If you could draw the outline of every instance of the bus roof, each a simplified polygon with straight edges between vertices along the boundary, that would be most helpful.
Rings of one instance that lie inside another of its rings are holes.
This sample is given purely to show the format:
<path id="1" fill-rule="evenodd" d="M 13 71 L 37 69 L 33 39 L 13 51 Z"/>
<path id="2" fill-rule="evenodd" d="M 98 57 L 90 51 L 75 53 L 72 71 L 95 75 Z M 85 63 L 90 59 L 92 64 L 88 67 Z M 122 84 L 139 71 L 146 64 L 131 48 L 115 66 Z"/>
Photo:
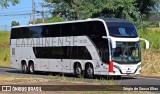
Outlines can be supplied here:
<path id="1" fill-rule="evenodd" d="M 101 18 L 106 22 L 122 22 L 131 23 L 127 20 L 126 20 L 118 18 Z"/>
<path id="2" fill-rule="evenodd" d="M 131 23 L 129 21 L 118 18 L 97 18 L 89 19 L 91 18 L 84 20 L 69 21 L 59 22 L 50 23 L 40 24 L 28 25 L 14 26 L 12 28 L 27 27 L 34 26 L 38 26 L 47 25 L 60 24 L 71 23 L 82 22 L 95 21 L 99 21 L 112 22 L 120 22 Z"/>

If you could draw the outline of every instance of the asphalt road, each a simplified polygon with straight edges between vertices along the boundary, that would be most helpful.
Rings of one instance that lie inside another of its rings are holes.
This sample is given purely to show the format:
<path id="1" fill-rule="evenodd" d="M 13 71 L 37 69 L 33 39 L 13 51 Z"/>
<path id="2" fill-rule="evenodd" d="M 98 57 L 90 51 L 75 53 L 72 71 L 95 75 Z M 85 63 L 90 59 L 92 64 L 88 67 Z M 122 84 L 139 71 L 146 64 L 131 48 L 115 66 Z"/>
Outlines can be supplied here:
<path id="1" fill-rule="evenodd" d="M 153 78 L 139 77 L 122 77 L 122 78 L 114 80 L 116 84 L 121 85 L 160 85 L 160 78 Z M 27 76 L 40 77 L 44 78 L 48 76 L 48 73 L 31 74 L 24 74 L 20 71 L 22 70 L 18 70 L 10 68 L 4 68 L 0 67 L 0 75 L 12 75 L 23 76 Z M 69 77 L 72 79 L 75 78 L 73 79 L 80 79 L 73 76 L 75 75 L 68 75 L 68 74 L 64 76 Z M 91 83 L 96 79 L 85 79 L 87 82 Z M 107 78 L 106 80 L 108 80 Z"/>

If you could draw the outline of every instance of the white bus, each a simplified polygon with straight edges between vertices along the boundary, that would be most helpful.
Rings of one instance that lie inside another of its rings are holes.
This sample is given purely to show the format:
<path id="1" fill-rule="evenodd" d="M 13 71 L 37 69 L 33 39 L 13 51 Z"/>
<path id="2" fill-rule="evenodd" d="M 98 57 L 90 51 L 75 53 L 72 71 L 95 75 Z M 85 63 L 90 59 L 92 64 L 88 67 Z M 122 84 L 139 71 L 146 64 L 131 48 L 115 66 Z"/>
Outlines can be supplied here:
<path id="1" fill-rule="evenodd" d="M 146 48 L 149 48 L 149 42 L 146 40 L 138 37 L 136 30 L 134 26 L 131 22 L 124 20 L 116 18 L 106 18 L 102 19 L 96 18 L 95 19 L 91 19 L 75 21 L 61 22 L 46 24 L 19 26 L 13 27 L 11 31 L 11 38 L 10 49 L 11 57 L 10 62 L 12 68 L 22 69 L 23 73 L 33 73 L 37 71 L 55 72 L 68 73 L 74 73 L 78 77 L 85 75 L 86 77 L 91 78 L 95 75 L 113 75 L 117 76 L 126 75 L 132 75 L 140 74 L 141 68 L 141 59 L 140 40 L 145 40 L 146 44 Z"/>

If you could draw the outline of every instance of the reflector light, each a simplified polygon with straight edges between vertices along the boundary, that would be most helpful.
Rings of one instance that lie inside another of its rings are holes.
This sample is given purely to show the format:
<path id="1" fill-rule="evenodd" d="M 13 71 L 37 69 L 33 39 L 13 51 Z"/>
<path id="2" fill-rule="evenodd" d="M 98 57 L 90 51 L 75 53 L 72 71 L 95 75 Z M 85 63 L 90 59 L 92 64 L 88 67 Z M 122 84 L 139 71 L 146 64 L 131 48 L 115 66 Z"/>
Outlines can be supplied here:
<path id="1" fill-rule="evenodd" d="M 113 61 L 110 61 L 109 64 L 109 72 L 113 72 Z"/>

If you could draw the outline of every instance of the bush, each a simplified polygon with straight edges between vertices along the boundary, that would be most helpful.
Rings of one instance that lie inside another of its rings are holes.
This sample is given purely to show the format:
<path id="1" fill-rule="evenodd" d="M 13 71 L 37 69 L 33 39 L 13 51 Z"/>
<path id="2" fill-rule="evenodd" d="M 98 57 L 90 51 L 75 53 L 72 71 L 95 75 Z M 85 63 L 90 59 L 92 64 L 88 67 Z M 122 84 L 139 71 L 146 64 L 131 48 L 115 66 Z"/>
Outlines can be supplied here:
<path id="1" fill-rule="evenodd" d="M 142 29 L 144 30 L 141 29 L 139 31 L 138 29 L 138 34 L 140 38 L 144 38 L 148 40 L 150 43 L 150 49 L 160 49 L 160 30 L 156 30 L 154 31 L 146 29 Z M 145 43 L 143 42 L 141 42 L 141 46 L 144 47 L 145 47 Z"/>

